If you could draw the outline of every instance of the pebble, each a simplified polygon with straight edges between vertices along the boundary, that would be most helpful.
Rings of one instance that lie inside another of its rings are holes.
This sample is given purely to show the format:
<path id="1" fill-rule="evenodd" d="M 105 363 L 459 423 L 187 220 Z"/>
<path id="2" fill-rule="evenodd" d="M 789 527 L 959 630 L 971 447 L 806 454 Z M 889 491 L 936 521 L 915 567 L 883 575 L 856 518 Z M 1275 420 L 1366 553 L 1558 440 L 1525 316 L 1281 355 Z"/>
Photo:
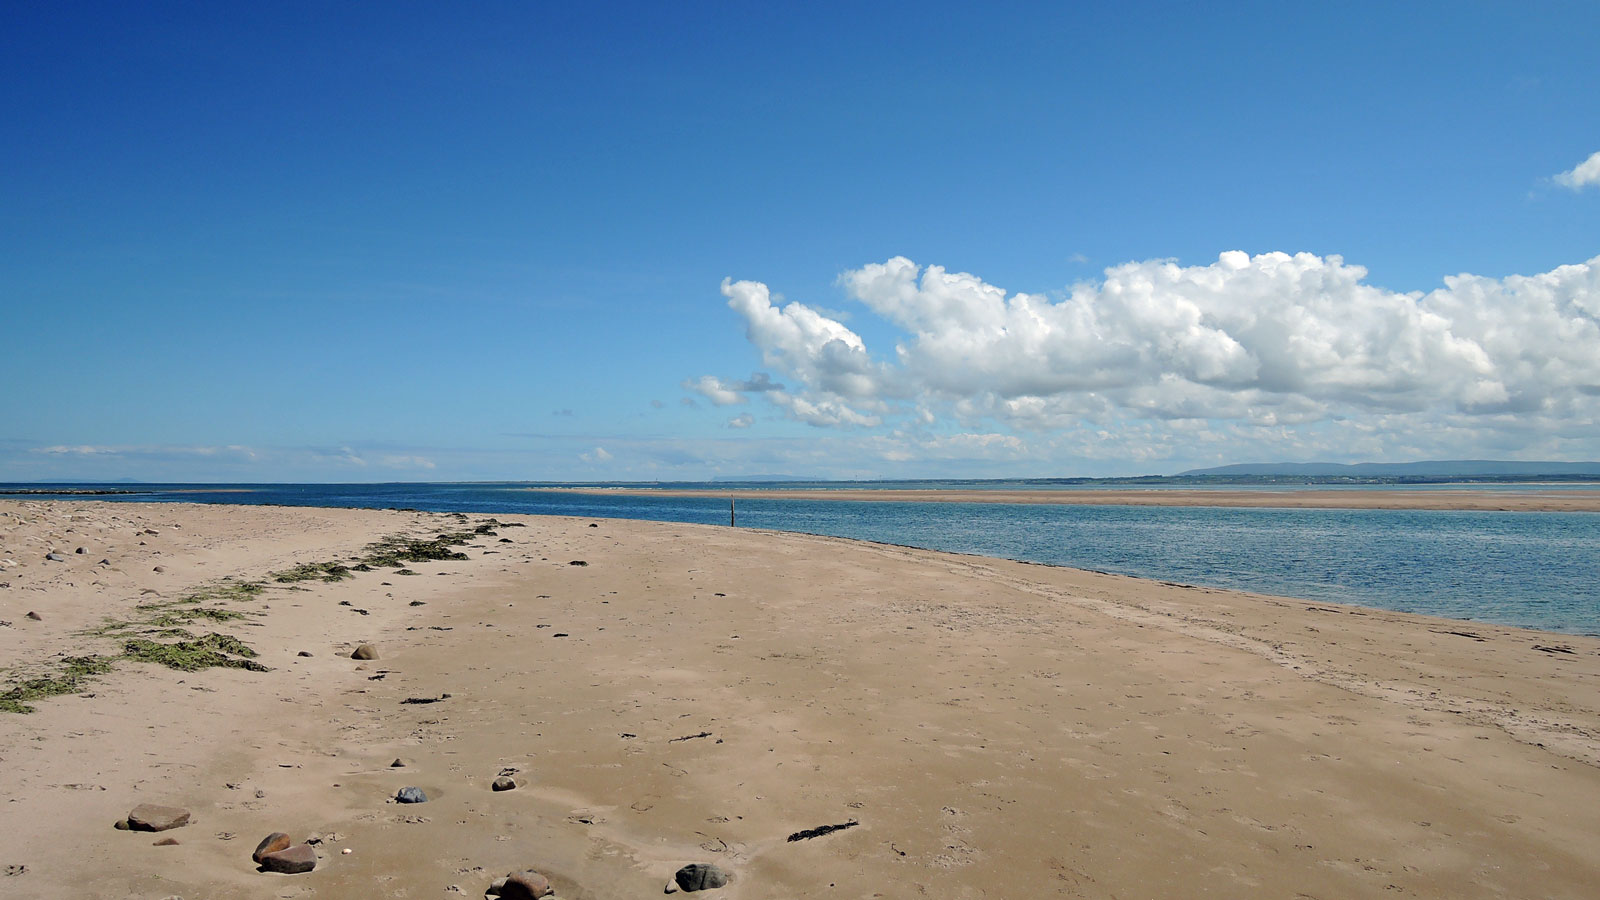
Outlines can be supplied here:
<path id="1" fill-rule="evenodd" d="M 408 764 L 401 758 L 397 758 L 388 766 L 392 768 L 397 768 L 404 767 Z"/>
<path id="2" fill-rule="evenodd" d="M 139 804 L 128 814 L 127 823 L 131 830 L 158 832 L 180 827 L 189 824 L 191 814 L 186 809 L 149 804 Z"/>
<path id="3" fill-rule="evenodd" d="M 166 837 L 153 842 L 153 846 L 175 846 L 179 845 L 179 841 L 175 838 L 170 837 Z"/>
<path id="4" fill-rule="evenodd" d="M 731 878 L 730 873 L 713 864 L 696 863 L 683 866 L 675 873 L 673 882 L 668 884 L 665 892 L 670 893 L 680 889 L 687 892 L 715 889 L 725 886 Z"/>
<path id="5" fill-rule="evenodd" d="M 45 555 L 46 560 L 62 562 L 65 562 L 65 557 L 57 553 L 52 552 Z"/>
<path id="6" fill-rule="evenodd" d="M 314 849 L 310 845 L 302 843 L 290 846 L 285 849 L 263 855 L 259 862 L 262 868 L 268 871 L 289 874 L 297 874 L 311 871 L 315 868 L 317 859 Z"/>
<path id="7" fill-rule="evenodd" d="M 374 660 L 378 658 L 378 653 L 372 645 L 368 644 L 360 644 L 351 655 L 351 659 L 364 660 Z"/>
<path id="8" fill-rule="evenodd" d="M 259 865 L 262 861 L 262 857 L 269 853 L 278 852 L 287 849 L 292 845 L 292 841 L 288 834 L 281 832 L 274 832 L 262 839 L 253 853 L 251 858 Z"/>
<path id="9" fill-rule="evenodd" d="M 79 546 L 74 552 L 78 555 L 82 555 L 86 553 L 86 548 Z"/>
<path id="10" fill-rule="evenodd" d="M 300 657 L 309 658 L 313 656 L 312 652 L 302 650 L 297 653 L 297 656 Z"/>
<path id="11" fill-rule="evenodd" d="M 505 776 L 501 776 L 496 778 L 492 784 L 492 791 L 499 792 L 513 790 L 518 786 L 516 782 L 513 778 Z"/>
<path id="12" fill-rule="evenodd" d="M 29 611 L 25 617 L 32 620 L 37 621 L 41 621 L 42 617 L 35 611 Z"/>
<path id="13" fill-rule="evenodd" d="M 408 786 L 400 789 L 395 796 L 396 801 L 400 803 L 420 803 L 427 802 L 427 798 L 424 792 L 419 788 L 412 786 Z"/>

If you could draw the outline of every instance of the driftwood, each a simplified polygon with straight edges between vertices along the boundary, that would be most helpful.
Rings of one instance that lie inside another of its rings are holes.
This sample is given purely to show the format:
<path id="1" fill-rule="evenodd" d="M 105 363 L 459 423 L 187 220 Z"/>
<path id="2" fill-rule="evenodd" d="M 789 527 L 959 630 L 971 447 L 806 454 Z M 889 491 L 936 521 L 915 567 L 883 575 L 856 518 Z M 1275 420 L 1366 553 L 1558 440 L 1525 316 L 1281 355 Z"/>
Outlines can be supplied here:
<path id="1" fill-rule="evenodd" d="M 815 838 L 838 831 L 854 827 L 859 824 L 856 820 L 852 820 L 845 823 L 824 825 L 796 832 L 788 836 L 787 841 L 793 842 Z"/>
<path id="2" fill-rule="evenodd" d="M 437 697 L 413 697 L 407 698 L 401 701 L 402 704 L 429 704 L 439 702 L 451 697 L 450 693 L 445 693 Z"/>
<path id="3" fill-rule="evenodd" d="M 705 731 L 700 733 L 669 739 L 669 742 L 679 742 L 708 737 L 711 736 L 711 732 Z"/>

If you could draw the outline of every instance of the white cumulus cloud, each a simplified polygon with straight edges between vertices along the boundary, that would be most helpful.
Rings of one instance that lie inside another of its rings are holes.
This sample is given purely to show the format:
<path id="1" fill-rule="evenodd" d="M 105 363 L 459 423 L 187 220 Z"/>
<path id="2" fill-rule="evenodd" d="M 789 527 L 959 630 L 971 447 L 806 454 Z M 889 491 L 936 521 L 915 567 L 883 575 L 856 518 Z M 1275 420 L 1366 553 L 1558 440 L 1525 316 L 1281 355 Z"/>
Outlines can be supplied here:
<path id="1" fill-rule="evenodd" d="M 1556 175 L 1553 180 L 1557 183 L 1573 190 L 1579 190 L 1592 185 L 1600 185 L 1600 151 L 1596 151 L 1585 160 L 1569 170 Z"/>
<path id="2" fill-rule="evenodd" d="M 797 381 L 797 388 L 762 392 L 790 418 L 820 426 L 872 427 L 900 422 L 921 428 L 948 417 L 970 430 L 988 421 L 1025 430 L 1119 427 L 1138 421 L 1175 423 L 1205 421 L 1248 429 L 1304 429 L 1326 422 L 1412 422 L 1493 433 L 1535 427 L 1558 432 L 1594 427 L 1600 406 L 1600 258 L 1531 276 L 1450 276 L 1433 292 L 1400 293 L 1367 283 L 1367 271 L 1338 255 L 1226 252 L 1209 265 L 1183 266 L 1172 260 L 1130 261 L 1056 295 L 1012 293 L 974 276 L 897 257 L 844 273 L 839 282 L 847 294 L 903 334 L 891 351 L 873 354 L 855 331 L 802 303 L 776 304 L 766 284 L 725 281 L 722 290 L 766 364 Z M 739 402 L 749 393 L 708 375 L 687 385 L 716 403 Z M 1600 172 L 1600 153 L 1577 171 Z"/>

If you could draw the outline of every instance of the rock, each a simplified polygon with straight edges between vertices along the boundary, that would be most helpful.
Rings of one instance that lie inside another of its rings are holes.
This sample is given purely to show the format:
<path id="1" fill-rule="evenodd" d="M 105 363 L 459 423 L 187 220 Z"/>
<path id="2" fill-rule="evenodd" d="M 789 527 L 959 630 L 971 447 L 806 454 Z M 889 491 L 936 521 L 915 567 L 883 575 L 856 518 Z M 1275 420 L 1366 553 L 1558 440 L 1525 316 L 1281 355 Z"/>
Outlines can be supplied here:
<path id="1" fill-rule="evenodd" d="M 190 813 L 186 809 L 149 804 L 139 804 L 128 814 L 127 821 L 131 830 L 158 832 L 181 827 L 189 823 Z"/>
<path id="2" fill-rule="evenodd" d="M 270 853 L 274 853 L 288 849 L 293 843 L 288 834 L 280 832 L 274 832 L 263 838 L 253 853 L 252 858 L 257 864 L 261 864 L 263 856 Z"/>
<path id="3" fill-rule="evenodd" d="M 424 792 L 419 788 L 412 786 L 408 786 L 400 789 L 395 796 L 396 801 L 400 803 L 420 803 L 427 802 L 427 798 Z"/>
<path id="4" fill-rule="evenodd" d="M 351 655 L 351 659 L 364 660 L 374 660 L 378 658 L 378 653 L 374 647 L 369 644 L 360 644 Z"/>
<path id="5" fill-rule="evenodd" d="M 156 573 L 164 573 L 166 570 L 164 566 L 158 565 L 153 567 L 152 571 Z"/>
<path id="6" fill-rule="evenodd" d="M 715 889 L 725 886 L 731 878 L 730 873 L 713 864 L 696 863 L 683 866 L 675 873 L 673 883 L 667 887 L 675 887 L 687 892 Z"/>
<path id="7" fill-rule="evenodd" d="M 502 876 L 493 880 L 486 891 L 486 895 L 499 896 L 505 885 L 508 880 L 509 876 Z"/>
<path id="8" fill-rule="evenodd" d="M 63 562 L 65 561 L 65 557 L 58 553 L 50 552 L 45 555 L 45 560 Z"/>
<path id="9" fill-rule="evenodd" d="M 581 560 L 573 560 L 569 562 L 569 566 L 576 566 L 583 567 L 588 565 L 587 561 Z"/>
<path id="10" fill-rule="evenodd" d="M 109 558 L 104 558 L 96 565 L 110 565 L 110 561 Z"/>
<path id="11" fill-rule="evenodd" d="M 126 818 L 114 822 L 114 828 L 118 830 L 130 830 L 130 826 Z"/>
<path id="12" fill-rule="evenodd" d="M 84 555 L 86 552 L 86 548 L 79 546 L 74 552 L 78 555 Z"/>
<path id="13" fill-rule="evenodd" d="M 492 784 L 492 790 L 496 792 L 514 790 L 517 786 L 516 781 L 512 778 L 505 776 L 501 776 L 496 778 Z"/>
<path id="14" fill-rule="evenodd" d="M 408 764 L 400 758 L 396 758 L 390 765 L 391 768 L 397 768 L 404 767 Z"/>
<path id="15" fill-rule="evenodd" d="M 297 656 L 300 657 L 309 658 L 313 656 L 312 652 L 302 650 L 297 653 Z"/>
<path id="16" fill-rule="evenodd" d="M 536 871 L 530 869 L 508 875 L 500 891 L 501 900 L 538 900 L 554 892 L 547 879 Z"/>
<path id="17" fill-rule="evenodd" d="M 25 617 L 32 620 L 37 621 L 41 621 L 42 617 L 35 611 L 29 611 Z"/>
<path id="18" fill-rule="evenodd" d="M 153 846 L 175 846 L 179 845 L 179 841 L 175 838 L 171 837 L 166 837 L 153 842 Z"/>
<path id="19" fill-rule="evenodd" d="M 308 844 L 293 844 L 285 849 L 263 855 L 259 861 L 260 866 L 267 871 L 289 874 L 309 872 L 315 868 L 317 859 L 314 849 Z"/>

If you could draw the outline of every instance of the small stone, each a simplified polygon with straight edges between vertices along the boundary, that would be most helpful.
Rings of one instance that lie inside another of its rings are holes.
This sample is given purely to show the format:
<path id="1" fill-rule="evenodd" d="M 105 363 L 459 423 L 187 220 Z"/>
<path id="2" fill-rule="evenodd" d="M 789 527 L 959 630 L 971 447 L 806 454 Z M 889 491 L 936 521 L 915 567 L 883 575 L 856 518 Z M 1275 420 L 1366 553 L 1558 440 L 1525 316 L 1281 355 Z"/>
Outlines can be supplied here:
<path id="1" fill-rule="evenodd" d="M 297 653 L 297 657 L 310 658 L 314 655 L 310 651 L 306 651 L 302 650 Z"/>
<path id="2" fill-rule="evenodd" d="M 427 802 L 427 798 L 424 792 L 419 788 L 412 786 L 408 786 L 400 789 L 395 796 L 396 801 L 400 803 L 420 803 Z"/>
<path id="3" fill-rule="evenodd" d="M 514 790 L 518 785 L 514 779 L 506 776 L 501 776 L 496 778 L 492 784 L 492 790 L 498 792 Z"/>
<path id="4" fill-rule="evenodd" d="M 134 830 L 158 832 L 180 827 L 189 824 L 190 814 L 186 809 L 149 804 L 140 804 L 129 813 L 127 820 L 129 827 Z"/>
<path id="5" fill-rule="evenodd" d="M 378 658 L 378 653 L 374 647 L 369 644 L 360 644 L 351 655 L 351 659 L 364 660 L 374 660 Z"/>
<path id="6" fill-rule="evenodd" d="M 82 555 L 86 553 L 86 548 L 79 546 L 74 552 L 78 555 Z"/>
<path id="7" fill-rule="evenodd" d="M 58 553 L 50 552 L 45 555 L 45 560 L 63 562 L 65 561 L 65 557 Z"/>
<path id="8" fill-rule="evenodd" d="M 581 560 L 573 560 L 569 562 L 569 566 L 576 566 L 583 567 L 588 565 L 587 561 Z"/>
<path id="9" fill-rule="evenodd" d="M 537 900 L 555 892 L 544 875 L 530 869 L 508 875 L 500 891 L 501 900 Z"/>
<path id="10" fill-rule="evenodd" d="M 156 573 L 164 573 L 166 570 L 164 566 L 157 565 L 151 570 Z"/>
<path id="11" fill-rule="evenodd" d="M 493 880 L 485 893 L 489 895 L 499 896 L 510 876 L 502 876 Z"/>
<path id="12" fill-rule="evenodd" d="M 114 823 L 114 828 L 118 830 L 130 830 L 129 822 L 124 818 Z"/>
<path id="13" fill-rule="evenodd" d="M 348 855 L 353 852 L 351 848 L 344 848 L 340 851 L 342 855 Z"/>
<path id="14" fill-rule="evenodd" d="M 32 620 L 37 621 L 41 621 L 42 617 L 35 611 L 29 611 L 25 617 Z"/>
<path id="15" fill-rule="evenodd" d="M 179 845 L 179 841 L 175 838 L 171 837 L 166 837 L 153 842 L 153 846 L 175 846 Z"/>
<path id="16" fill-rule="evenodd" d="M 110 560 L 107 558 L 103 558 L 97 565 L 110 565 Z"/>
<path id="17" fill-rule="evenodd" d="M 399 768 L 404 767 L 408 764 L 401 758 L 396 758 L 390 765 L 391 768 Z"/>
<path id="18" fill-rule="evenodd" d="M 674 874 L 674 885 L 685 892 L 692 892 L 719 888 L 726 885 L 731 877 L 730 873 L 713 864 L 697 863 L 685 865 Z"/>
<path id="19" fill-rule="evenodd" d="M 263 838 L 252 854 L 252 860 L 258 864 L 262 862 L 262 857 L 269 853 L 273 853 L 288 849 L 293 843 L 288 834 L 281 832 L 274 832 Z"/>
<path id="20" fill-rule="evenodd" d="M 259 861 L 260 866 L 267 871 L 289 874 L 309 872 L 315 868 L 317 859 L 314 849 L 308 844 L 301 843 L 290 846 L 282 850 L 264 854 Z"/>

